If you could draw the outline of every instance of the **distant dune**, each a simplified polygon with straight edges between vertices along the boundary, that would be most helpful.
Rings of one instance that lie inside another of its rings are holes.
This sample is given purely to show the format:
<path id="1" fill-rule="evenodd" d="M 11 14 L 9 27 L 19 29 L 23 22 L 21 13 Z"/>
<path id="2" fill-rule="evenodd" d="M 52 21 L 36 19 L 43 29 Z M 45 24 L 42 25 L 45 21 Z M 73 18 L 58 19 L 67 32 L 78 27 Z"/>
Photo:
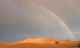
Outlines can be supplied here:
<path id="1" fill-rule="evenodd" d="M 58 42 L 58 44 L 67 44 L 71 43 L 75 44 L 77 42 L 73 40 L 64 40 L 60 39 L 48 38 L 29 38 L 18 42 L 16 43 L 33 43 L 46 44 L 56 44 L 54 43 Z"/>
<path id="2" fill-rule="evenodd" d="M 26 39 L 22 41 L 18 42 L 14 44 L 0 44 L 0 48 L 77 48 L 76 44 L 79 43 L 77 41 L 73 41 L 63 40 L 58 40 L 50 38 L 28 38 L 30 39 Z"/>

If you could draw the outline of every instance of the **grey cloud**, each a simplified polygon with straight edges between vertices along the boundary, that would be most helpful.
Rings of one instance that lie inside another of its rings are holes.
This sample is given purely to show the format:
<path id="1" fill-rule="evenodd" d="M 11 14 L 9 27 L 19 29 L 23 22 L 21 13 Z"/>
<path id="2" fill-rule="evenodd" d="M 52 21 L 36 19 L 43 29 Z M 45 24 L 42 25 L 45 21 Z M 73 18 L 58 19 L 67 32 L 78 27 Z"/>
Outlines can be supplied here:
<path id="1" fill-rule="evenodd" d="M 36 0 L 31 2 L 33 3 L 28 2 L 31 1 L 32 0 L 27 0 L 28 1 L 26 2 L 24 2 L 20 0 L 17 0 L 17 1 L 21 1 L 22 2 L 20 6 L 17 2 L 16 2 L 16 0 L 10 0 L 4 1 L 6 0 L 0 0 L 0 11 L 1 9 L 0 16 L 0 39 L 1 37 L 0 42 L 6 42 L 4 43 L 9 42 L 15 42 L 26 38 L 33 37 L 46 37 L 50 36 L 53 37 L 62 38 L 66 39 L 64 38 L 69 38 L 71 39 L 70 35 L 67 33 L 65 32 L 70 32 L 66 30 L 66 28 L 62 25 L 63 24 L 58 21 L 60 20 L 57 20 L 57 19 L 53 17 L 49 14 L 35 5 L 35 4 L 40 5 L 45 7 L 49 10 L 54 13 L 64 21 L 71 30 L 73 33 L 77 32 L 78 34 L 79 30 L 79 24 L 80 24 L 79 20 L 78 16 L 79 18 L 79 6 L 77 2 L 79 1 L 77 0 L 78 1 L 73 0 L 73 3 L 72 1 L 71 3 L 72 0 L 68 0 L 67 1 L 65 0 Z M 77 39 L 80 39 L 79 36 L 80 32 L 78 35 L 76 35 L 74 33 L 74 37 L 75 35 Z M 27 1 L 25 0 L 23 0 L 25 1 Z M 69 1 L 70 1 L 69 3 L 68 1 Z"/>

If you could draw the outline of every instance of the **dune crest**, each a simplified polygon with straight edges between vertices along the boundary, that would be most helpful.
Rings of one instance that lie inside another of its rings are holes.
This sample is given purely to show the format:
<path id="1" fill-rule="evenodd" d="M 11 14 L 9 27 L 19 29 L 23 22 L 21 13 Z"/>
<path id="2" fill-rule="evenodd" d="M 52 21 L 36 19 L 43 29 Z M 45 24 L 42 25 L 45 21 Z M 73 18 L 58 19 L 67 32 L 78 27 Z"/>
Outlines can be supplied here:
<path id="1" fill-rule="evenodd" d="M 41 44 L 52 43 L 54 44 L 55 41 L 57 41 L 49 38 L 29 38 L 22 41 L 16 43 L 37 43 Z"/>
<path id="2" fill-rule="evenodd" d="M 67 40 L 62 40 L 51 38 L 29 38 L 27 39 L 26 39 L 22 41 L 16 42 L 19 43 L 32 43 L 45 44 L 56 44 L 56 42 L 59 44 L 66 44 L 71 43 L 75 43 L 75 41 Z"/>

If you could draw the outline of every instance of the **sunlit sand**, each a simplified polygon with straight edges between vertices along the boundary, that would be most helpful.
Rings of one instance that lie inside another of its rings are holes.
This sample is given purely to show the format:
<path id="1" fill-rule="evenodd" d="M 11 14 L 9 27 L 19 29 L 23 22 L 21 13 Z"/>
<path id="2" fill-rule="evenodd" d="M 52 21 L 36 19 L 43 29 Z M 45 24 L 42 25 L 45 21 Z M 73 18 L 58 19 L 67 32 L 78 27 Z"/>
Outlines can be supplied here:
<path id="1" fill-rule="evenodd" d="M 27 39 L 26 39 L 22 41 L 17 42 L 13 44 L 0 44 L 0 48 L 78 48 L 77 45 L 78 41 L 64 40 L 57 39 L 49 38 L 29 38 Z"/>

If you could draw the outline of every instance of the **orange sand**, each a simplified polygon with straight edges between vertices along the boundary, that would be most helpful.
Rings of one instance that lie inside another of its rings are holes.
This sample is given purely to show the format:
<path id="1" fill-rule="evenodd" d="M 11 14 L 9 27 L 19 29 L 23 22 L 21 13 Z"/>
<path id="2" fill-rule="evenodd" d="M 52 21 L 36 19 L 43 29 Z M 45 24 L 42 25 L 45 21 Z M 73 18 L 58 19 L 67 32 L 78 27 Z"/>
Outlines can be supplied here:
<path id="1" fill-rule="evenodd" d="M 28 38 L 30 39 L 26 39 L 22 41 L 18 42 L 14 44 L 0 44 L 0 48 L 78 48 L 76 47 L 77 41 L 72 41 L 64 40 L 60 40 L 49 38 Z M 58 43 L 56 45 L 56 40 Z"/>

